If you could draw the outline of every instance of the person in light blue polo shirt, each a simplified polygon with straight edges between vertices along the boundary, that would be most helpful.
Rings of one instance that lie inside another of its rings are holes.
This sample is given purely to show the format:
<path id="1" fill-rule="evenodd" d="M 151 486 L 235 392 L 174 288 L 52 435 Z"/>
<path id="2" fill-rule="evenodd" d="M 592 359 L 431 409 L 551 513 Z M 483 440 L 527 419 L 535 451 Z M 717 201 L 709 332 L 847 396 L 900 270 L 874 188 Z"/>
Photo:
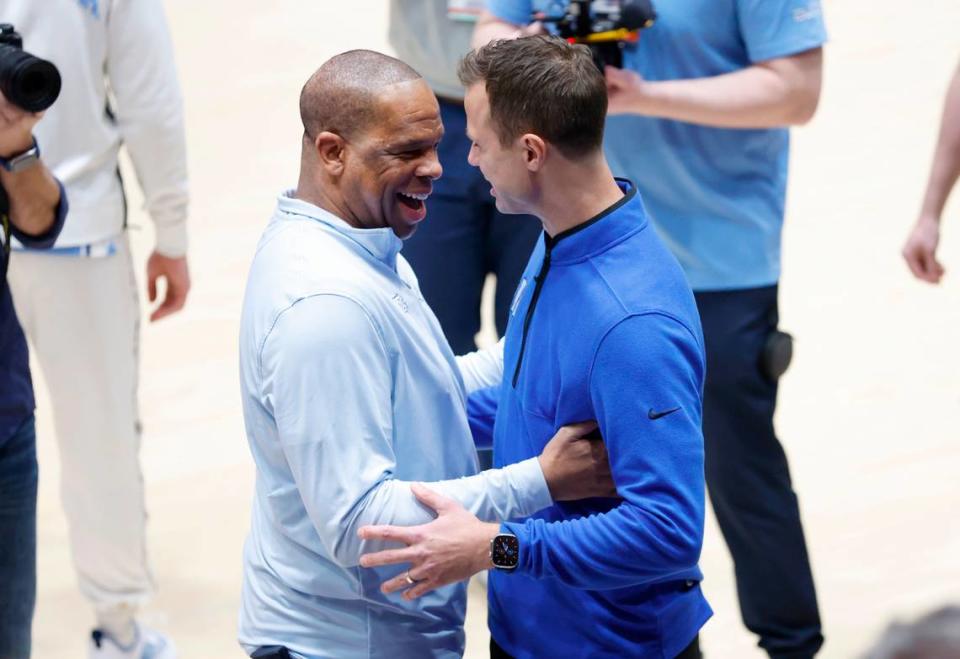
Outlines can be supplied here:
<path id="1" fill-rule="evenodd" d="M 612 172 L 635 181 L 656 228 L 680 262 L 695 293 L 706 343 L 707 361 L 703 419 L 707 482 L 717 519 L 734 559 L 742 615 L 747 627 L 760 636 L 760 645 L 773 657 L 812 657 L 823 643 L 816 596 L 798 508 L 785 455 L 773 429 L 778 378 L 785 366 L 789 338 L 777 331 L 781 233 L 788 171 L 789 126 L 805 123 L 813 116 L 819 97 L 825 31 L 819 0 L 653 0 L 659 18 L 624 50 L 624 69 L 606 69 L 610 115 L 604 142 Z M 539 11 L 550 15 L 562 12 L 569 3 L 528 0 L 488 0 L 487 11 L 478 21 L 474 44 L 512 36 Z"/>

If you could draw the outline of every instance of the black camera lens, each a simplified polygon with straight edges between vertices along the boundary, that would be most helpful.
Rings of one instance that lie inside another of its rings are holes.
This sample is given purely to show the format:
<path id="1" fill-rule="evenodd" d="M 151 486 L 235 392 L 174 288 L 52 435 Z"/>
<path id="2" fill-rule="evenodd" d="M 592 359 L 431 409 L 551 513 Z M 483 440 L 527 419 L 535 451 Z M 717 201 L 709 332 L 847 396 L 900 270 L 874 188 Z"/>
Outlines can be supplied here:
<path id="1" fill-rule="evenodd" d="M 50 107 L 59 95 L 61 87 L 61 79 L 58 69 L 50 62 L 33 56 L 19 48 L 20 42 L 19 36 L 13 31 L 12 26 L 4 24 L 0 39 L 0 90 L 8 101 L 29 112 L 40 112 Z"/>
<path id="2" fill-rule="evenodd" d="M 0 44 L 0 90 L 8 101 L 29 112 L 40 112 L 50 107 L 59 95 L 61 87 L 61 78 L 57 69 L 52 63 L 33 56 L 23 51 L 4 44 Z"/>

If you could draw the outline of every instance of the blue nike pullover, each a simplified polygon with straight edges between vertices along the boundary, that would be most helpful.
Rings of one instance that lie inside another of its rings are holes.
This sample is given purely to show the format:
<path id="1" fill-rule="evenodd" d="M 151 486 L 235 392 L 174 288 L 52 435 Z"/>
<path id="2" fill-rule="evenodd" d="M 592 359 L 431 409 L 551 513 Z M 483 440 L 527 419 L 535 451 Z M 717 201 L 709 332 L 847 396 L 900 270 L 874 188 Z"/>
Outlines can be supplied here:
<path id="1" fill-rule="evenodd" d="M 538 455 L 561 425 L 596 418 L 603 437 L 620 499 L 597 499 L 556 504 L 527 519 L 503 525 L 520 539 L 519 567 L 511 573 L 492 571 L 489 591 L 491 636 L 514 657 L 652 657 L 672 659 L 690 643 L 712 613 L 698 585 L 703 576 L 697 565 L 702 544 L 704 516 L 703 443 L 701 429 L 704 347 L 695 300 L 680 268 L 647 221 L 643 205 L 632 183 L 617 181 L 626 194 L 617 204 L 585 223 L 552 238 L 544 234 L 531 257 L 515 297 L 506 336 L 503 377 L 494 432 L 494 453 L 498 467 Z"/>

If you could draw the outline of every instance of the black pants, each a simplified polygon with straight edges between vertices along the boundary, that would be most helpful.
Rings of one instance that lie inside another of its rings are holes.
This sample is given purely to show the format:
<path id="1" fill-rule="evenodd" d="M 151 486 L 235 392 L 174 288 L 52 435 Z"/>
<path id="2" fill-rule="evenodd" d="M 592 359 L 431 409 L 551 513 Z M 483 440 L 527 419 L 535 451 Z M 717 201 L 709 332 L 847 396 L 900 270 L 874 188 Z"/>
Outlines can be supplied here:
<path id="1" fill-rule="evenodd" d="M 706 479 L 710 498 L 721 530 L 733 558 L 742 617 L 747 628 L 760 636 L 760 646 L 777 659 L 811 658 L 823 643 L 817 601 L 796 496 L 792 488 L 787 458 L 775 434 L 773 423 L 778 384 L 769 380 L 760 367 L 765 341 L 778 322 L 777 286 L 756 289 L 698 293 L 696 297 L 706 342 L 707 368 L 703 416 Z"/>
<path id="2" fill-rule="evenodd" d="M 699 647 L 699 638 L 695 637 L 688 647 L 679 654 L 675 659 L 701 659 Z M 490 655 L 491 659 L 513 659 L 513 657 L 507 653 L 491 637 L 490 646 Z"/>

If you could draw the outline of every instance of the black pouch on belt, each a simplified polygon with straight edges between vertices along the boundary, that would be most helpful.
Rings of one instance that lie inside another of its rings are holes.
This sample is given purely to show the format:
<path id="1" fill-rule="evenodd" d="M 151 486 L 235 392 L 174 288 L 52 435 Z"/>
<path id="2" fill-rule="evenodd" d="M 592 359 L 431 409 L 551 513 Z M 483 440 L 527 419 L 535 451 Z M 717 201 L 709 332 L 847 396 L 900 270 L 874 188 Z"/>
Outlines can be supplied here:
<path id="1" fill-rule="evenodd" d="M 762 372 L 771 382 L 776 383 L 787 370 L 792 360 L 793 352 L 793 338 L 791 334 L 782 331 L 778 328 L 779 316 L 775 308 L 770 312 L 769 319 L 771 330 L 765 341 L 760 360 L 760 367 Z"/>

